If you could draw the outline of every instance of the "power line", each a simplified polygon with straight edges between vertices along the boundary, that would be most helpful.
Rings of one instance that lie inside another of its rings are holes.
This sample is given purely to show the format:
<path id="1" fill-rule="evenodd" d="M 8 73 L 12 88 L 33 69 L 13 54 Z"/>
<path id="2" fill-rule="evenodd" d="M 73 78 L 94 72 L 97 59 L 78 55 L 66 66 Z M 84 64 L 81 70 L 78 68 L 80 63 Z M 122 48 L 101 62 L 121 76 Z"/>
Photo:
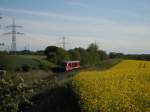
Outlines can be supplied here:
<path id="1" fill-rule="evenodd" d="M 0 19 L 4 18 L 2 17 L 0 13 Z M 0 27 L 1 29 L 1 24 Z"/>
<path id="2" fill-rule="evenodd" d="M 66 37 L 62 37 L 62 41 L 63 49 L 67 48 L 66 47 Z"/>
<path id="3" fill-rule="evenodd" d="M 61 45 L 63 49 L 66 49 L 66 45 L 69 43 L 66 41 L 67 39 L 68 38 L 64 36 L 61 38 L 61 42 L 59 43 L 57 43 Z"/>
<path id="4" fill-rule="evenodd" d="M 0 46 L 4 46 L 4 43 L 0 43 Z M 4 18 L 2 17 L 0 13 L 0 19 Z M 0 26 L 1 28 L 1 24 Z"/>
<path id="5" fill-rule="evenodd" d="M 3 17 L 1 16 L 2 14 L 0 11 L 0 19 Z"/>
<path id="6" fill-rule="evenodd" d="M 0 13 L 0 19 L 4 18 L 2 17 Z"/>
<path id="7" fill-rule="evenodd" d="M 10 32 L 5 33 L 5 35 L 12 35 L 12 42 L 11 47 L 11 51 L 15 53 L 17 51 L 16 42 L 16 35 L 21 35 L 25 33 L 22 33 L 18 32 L 17 33 L 16 28 L 22 28 L 22 26 L 16 25 L 15 22 L 15 18 L 13 18 L 13 20 L 12 25 L 7 26 L 7 28 L 12 28 L 12 31 Z"/>

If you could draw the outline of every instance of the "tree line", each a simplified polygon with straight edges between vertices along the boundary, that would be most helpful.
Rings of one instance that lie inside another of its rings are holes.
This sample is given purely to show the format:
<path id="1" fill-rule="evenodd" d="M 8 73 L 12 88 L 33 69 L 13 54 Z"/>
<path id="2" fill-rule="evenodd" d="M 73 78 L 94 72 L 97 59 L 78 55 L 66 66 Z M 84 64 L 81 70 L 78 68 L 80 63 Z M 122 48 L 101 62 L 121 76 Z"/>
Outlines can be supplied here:
<path id="1" fill-rule="evenodd" d="M 64 61 L 75 60 L 79 60 L 82 66 L 83 65 L 87 65 L 85 66 L 91 65 L 89 66 L 94 65 L 95 65 L 101 61 L 109 58 L 108 54 L 104 50 L 100 50 L 97 44 L 92 43 L 86 48 L 88 49 L 81 48 L 81 47 L 68 50 L 66 50 L 62 48 L 54 46 L 48 46 L 45 50 L 44 52 L 47 57 L 48 60 L 56 64 L 59 64 Z"/>
<path id="2" fill-rule="evenodd" d="M 91 66 L 94 65 L 99 64 L 101 61 L 109 59 L 118 58 L 128 59 L 141 60 L 145 60 L 150 61 L 150 54 L 125 54 L 116 52 L 112 52 L 108 53 L 105 51 L 101 49 L 100 49 L 98 45 L 94 43 L 91 43 L 86 49 L 81 47 L 72 49 L 66 50 L 60 47 L 54 46 L 48 46 L 43 50 L 35 51 L 25 50 L 14 52 L 18 55 L 46 55 L 47 59 L 52 62 L 59 65 L 62 62 L 72 60 L 79 60 L 81 63 L 81 65 Z M 7 54 L 13 54 L 13 52 L 9 52 L 9 53 L 6 51 L 0 51 L 0 55 Z"/>
<path id="3" fill-rule="evenodd" d="M 75 60 L 79 60 L 81 63 L 81 65 L 91 66 L 94 65 L 101 63 L 101 61 L 109 59 L 119 58 L 126 59 L 143 60 L 145 60 L 150 61 L 150 54 L 126 54 L 114 52 L 106 53 L 106 51 L 100 49 L 98 45 L 94 43 L 91 43 L 86 49 L 82 48 L 81 47 L 68 50 L 66 50 L 62 48 L 54 46 L 49 46 L 45 49 L 44 53 L 47 57 L 47 59 L 56 64 L 60 64 L 63 61 Z"/>

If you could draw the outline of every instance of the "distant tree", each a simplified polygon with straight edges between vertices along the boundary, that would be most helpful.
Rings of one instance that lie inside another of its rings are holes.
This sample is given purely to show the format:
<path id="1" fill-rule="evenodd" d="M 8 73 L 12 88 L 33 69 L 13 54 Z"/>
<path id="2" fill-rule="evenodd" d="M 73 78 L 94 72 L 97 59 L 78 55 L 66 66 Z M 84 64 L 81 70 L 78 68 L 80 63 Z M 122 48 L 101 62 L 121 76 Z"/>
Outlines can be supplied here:
<path id="1" fill-rule="evenodd" d="M 124 55 L 123 58 L 128 59 L 142 60 L 150 61 L 150 54 L 126 54 L 128 55 Z"/>
<path id="2" fill-rule="evenodd" d="M 91 51 L 94 52 L 99 50 L 99 48 L 97 44 L 93 43 L 92 43 L 88 46 L 87 51 Z"/>
<path id="3" fill-rule="evenodd" d="M 0 55 L 4 55 L 9 54 L 7 51 L 0 51 Z"/>
<path id="4" fill-rule="evenodd" d="M 99 55 L 98 52 L 99 48 L 97 44 L 91 43 L 87 49 L 87 50 L 89 54 L 89 63 L 92 65 L 94 65 L 100 61 Z"/>
<path id="5" fill-rule="evenodd" d="M 116 57 L 116 53 L 114 52 L 110 52 L 109 54 L 109 58 L 115 58 Z"/>
<path id="6" fill-rule="evenodd" d="M 109 54 L 109 58 L 122 58 L 124 54 L 122 53 L 110 52 Z"/>
<path id="7" fill-rule="evenodd" d="M 59 47 L 53 46 L 48 46 L 45 50 L 45 55 L 46 53 L 47 58 L 51 58 L 51 53 L 56 53 L 58 48 Z"/>
<path id="8" fill-rule="evenodd" d="M 70 59 L 73 60 L 80 60 L 80 52 L 74 49 L 68 51 L 70 55 Z"/>
<path id="9" fill-rule="evenodd" d="M 98 52 L 100 60 L 104 60 L 108 58 L 107 53 L 104 51 L 103 50 L 99 50 Z"/>
<path id="10" fill-rule="evenodd" d="M 88 51 L 83 48 L 75 48 L 74 50 L 79 52 L 80 54 L 80 61 L 81 65 L 89 65 L 89 53 L 87 52 Z"/>
<path id="11" fill-rule="evenodd" d="M 45 55 L 48 57 L 46 58 L 56 64 L 59 64 L 60 62 L 69 60 L 69 53 L 65 50 L 61 48 L 54 46 L 48 46 L 45 50 Z"/>
<path id="12" fill-rule="evenodd" d="M 57 52 L 50 52 L 47 57 L 48 57 L 48 60 L 56 64 L 58 63 L 58 57 L 56 53 Z"/>
<path id="13" fill-rule="evenodd" d="M 99 48 L 97 44 L 93 44 L 93 43 L 89 45 L 87 49 L 81 48 L 75 48 L 67 51 L 61 48 L 54 46 L 49 46 L 45 49 L 45 53 L 47 57 L 47 59 L 54 63 L 58 64 L 63 61 L 72 60 L 80 60 L 81 65 L 84 66 L 89 66 L 98 64 L 101 60 L 107 59 L 108 57 L 106 52 L 102 50 L 99 50 Z"/>
<path id="14" fill-rule="evenodd" d="M 58 60 L 58 64 L 60 62 L 61 64 L 62 61 L 66 61 L 70 60 L 68 51 L 67 51 L 62 48 L 58 48 L 58 50 L 56 54 L 57 54 Z"/>
<path id="15" fill-rule="evenodd" d="M 18 51 L 15 53 L 20 54 L 30 54 L 31 53 L 30 50 L 21 50 L 23 51 Z"/>
<path id="16" fill-rule="evenodd" d="M 44 55 L 44 50 L 40 50 L 36 51 L 36 54 L 39 55 Z"/>

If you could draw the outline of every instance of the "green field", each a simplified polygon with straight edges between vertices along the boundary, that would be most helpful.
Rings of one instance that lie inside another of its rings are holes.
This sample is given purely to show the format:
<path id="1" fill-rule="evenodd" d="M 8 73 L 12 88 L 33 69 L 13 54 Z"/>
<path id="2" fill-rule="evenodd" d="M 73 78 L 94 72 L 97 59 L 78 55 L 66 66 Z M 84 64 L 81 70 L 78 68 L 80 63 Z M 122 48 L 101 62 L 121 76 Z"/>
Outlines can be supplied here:
<path id="1" fill-rule="evenodd" d="M 35 69 L 39 68 L 40 65 L 44 67 L 51 67 L 55 66 L 54 64 L 46 60 L 44 56 L 30 55 L 0 55 L 0 65 L 4 65 L 6 70 L 10 72 L 12 72 L 16 71 L 17 68 L 23 66 L 21 65 L 25 64 L 29 66 L 33 69 Z"/>

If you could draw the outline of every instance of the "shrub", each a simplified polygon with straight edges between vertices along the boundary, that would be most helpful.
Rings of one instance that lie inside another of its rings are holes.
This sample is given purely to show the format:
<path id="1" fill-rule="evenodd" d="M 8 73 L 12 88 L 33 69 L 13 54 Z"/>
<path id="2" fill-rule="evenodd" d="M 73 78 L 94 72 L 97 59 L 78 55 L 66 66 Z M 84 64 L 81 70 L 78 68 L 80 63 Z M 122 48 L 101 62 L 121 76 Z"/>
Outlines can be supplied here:
<path id="1" fill-rule="evenodd" d="M 39 67 L 40 69 L 45 70 L 48 68 L 48 67 L 42 64 L 40 64 Z"/>
<path id="2" fill-rule="evenodd" d="M 4 78 L 5 77 L 7 72 L 4 70 L 0 70 L 0 79 Z"/>
<path id="3" fill-rule="evenodd" d="M 15 112 L 19 111 L 19 108 L 20 104 L 26 103 L 28 104 L 32 103 L 29 100 L 30 97 L 33 92 L 33 91 L 29 86 L 25 84 L 23 78 L 22 79 L 19 75 L 19 77 L 15 77 L 12 81 L 12 79 L 4 79 L 0 80 L 0 112 Z"/>
<path id="4" fill-rule="evenodd" d="M 22 64 L 22 70 L 23 72 L 27 72 L 31 70 L 31 67 L 28 65 L 24 64 L 23 66 Z"/>
<path id="5" fill-rule="evenodd" d="M 15 71 L 18 72 L 22 71 L 22 68 L 20 67 L 16 67 Z"/>

